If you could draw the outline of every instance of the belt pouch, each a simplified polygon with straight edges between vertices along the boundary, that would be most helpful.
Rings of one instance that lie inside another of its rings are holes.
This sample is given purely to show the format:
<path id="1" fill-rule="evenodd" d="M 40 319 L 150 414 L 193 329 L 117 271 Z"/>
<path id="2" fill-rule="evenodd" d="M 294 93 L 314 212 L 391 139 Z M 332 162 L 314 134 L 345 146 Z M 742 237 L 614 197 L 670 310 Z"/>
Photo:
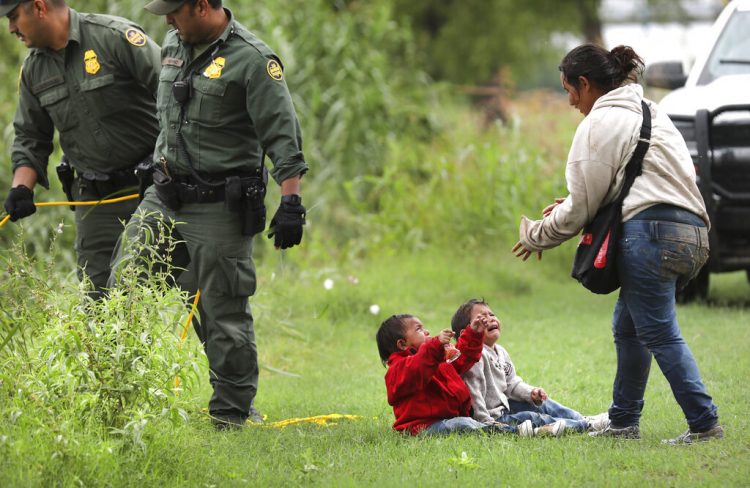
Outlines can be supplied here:
<path id="1" fill-rule="evenodd" d="M 242 178 L 242 234 L 246 236 L 252 236 L 261 232 L 265 229 L 266 221 L 266 208 L 264 203 L 265 191 L 265 186 L 260 178 Z"/>
<path id="2" fill-rule="evenodd" d="M 172 178 L 156 168 L 153 174 L 153 183 L 159 198 L 169 209 L 176 211 L 181 208 L 181 202 L 179 196 L 177 184 Z"/>

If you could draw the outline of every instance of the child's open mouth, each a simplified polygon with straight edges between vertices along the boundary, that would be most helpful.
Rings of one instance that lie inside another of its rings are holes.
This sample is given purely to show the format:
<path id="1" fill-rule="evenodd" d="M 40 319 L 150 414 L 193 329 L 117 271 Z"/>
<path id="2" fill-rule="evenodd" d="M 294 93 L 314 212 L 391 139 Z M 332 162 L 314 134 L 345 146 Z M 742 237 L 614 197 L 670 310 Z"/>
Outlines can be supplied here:
<path id="1" fill-rule="evenodd" d="M 497 325 L 492 325 L 487 327 L 487 331 L 491 331 L 499 329 L 499 326 Z"/>

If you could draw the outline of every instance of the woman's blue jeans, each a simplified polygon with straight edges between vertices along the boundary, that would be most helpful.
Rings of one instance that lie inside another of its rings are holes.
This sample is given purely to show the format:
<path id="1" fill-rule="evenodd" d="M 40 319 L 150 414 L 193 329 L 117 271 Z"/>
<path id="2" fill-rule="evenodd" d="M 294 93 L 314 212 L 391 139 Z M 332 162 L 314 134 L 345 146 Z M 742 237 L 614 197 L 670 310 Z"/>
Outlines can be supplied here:
<path id="1" fill-rule="evenodd" d="M 623 230 L 618 249 L 618 266 L 621 284 L 621 290 L 613 315 L 613 333 L 617 356 L 617 370 L 613 388 L 613 401 L 608 413 L 612 424 L 617 427 L 638 425 L 644 403 L 644 395 L 653 356 L 670 385 L 674 396 L 684 413 L 691 431 L 700 432 L 710 429 L 718 422 L 717 409 L 702 382 L 696 362 L 680 331 L 676 318 L 675 293 L 678 286 L 682 286 L 695 276 L 708 258 L 708 233 L 702 221 L 693 214 L 674 207 L 659 206 L 661 211 L 646 210 L 623 224 Z"/>

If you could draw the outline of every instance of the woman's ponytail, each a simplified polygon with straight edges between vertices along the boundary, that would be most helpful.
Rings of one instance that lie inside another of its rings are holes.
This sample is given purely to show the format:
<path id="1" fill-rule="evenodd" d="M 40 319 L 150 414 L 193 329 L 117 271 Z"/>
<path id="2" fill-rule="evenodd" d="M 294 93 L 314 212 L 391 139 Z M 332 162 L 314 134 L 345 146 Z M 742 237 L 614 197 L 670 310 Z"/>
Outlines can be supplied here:
<path id="1" fill-rule="evenodd" d="M 630 46 L 618 46 L 609 51 L 597 45 L 591 44 L 584 44 L 573 49 L 564 57 L 559 67 L 568 83 L 577 88 L 579 87 L 579 77 L 584 76 L 606 93 L 620 86 L 626 81 L 636 82 L 644 67 L 643 61 Z"/>
<path id="2" fill-rule="evenodd" d="M 626 80 L 633 82 L 637 82 L 638 76 L 642 74 L 644 67 L 643 61 L 630 46 L 618 45 L 610 51 L 610 54 L 614 64 L 620 67 L 621 78 L 620 85 Z"/>

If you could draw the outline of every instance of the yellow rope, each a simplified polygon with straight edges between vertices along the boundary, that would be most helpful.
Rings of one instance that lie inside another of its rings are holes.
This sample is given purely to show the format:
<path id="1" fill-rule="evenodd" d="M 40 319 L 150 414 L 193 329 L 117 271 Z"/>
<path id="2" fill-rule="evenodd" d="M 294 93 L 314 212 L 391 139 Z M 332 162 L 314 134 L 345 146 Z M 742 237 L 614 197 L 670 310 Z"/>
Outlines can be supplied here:
<path id="1" fill-rule="evenodd" d="M 117 203 L 138 198 L 139 194 L 134 194 L 110 199 L 92 201 L 88 201 L 44 202 L 36 203 L 37 208 L 38 207 L 67 206 L 89 206 L 103 204 L 108 204 Z M 10 219 L 10 215 L 6 215 L 0 222 L 0 228 Z"/>
<path id="2" fill-rule="evenodd" d="M 359 415 L 341 414 L 335 413 L 331 414 L 299 418 L 293 418 L 267 423 L 268 422 L 259 423 L 248 421 L 246 422 L 245 426 L 264 428 L 284 428 L 288 426 L 304 423 L 308 423 L 323 426 L 336 425 L 336 420 L 358 420 L 364 417 Z M 208 409 L 204 407 L 201 411 L 211 417 L 208 413 Z M 266 419 L 265 414 L 262 418 Z"/>
<path id="3" fill-rule="evenodd" d="M 304 423 L 310 423 L 322 426 L 331 425 L 335 425 L 337 420 L 356 420 L 362 418 L 360 415 L 338 414 L 334 413 L 334 414 L 323 415 L 300 418 L 292 418 L 269 423 L 256 423 L 248 422 L 248 425 L 253 426 L 272 428 L 284 428 L 288 426 Z"/>
<path id="4" fill-rule="evenodd" d="M 182 331 L 180 337 L 179 347 L 181 350 L 186 339 L 187 333 L 198 304 L 200 296 L 200 290 L 197 290 L 190 312 L 185 323 Z M 175 376 L 174 382 L 175 390 L 175 394 L 178 395 L 181 381 L 179 376 Z"/>

